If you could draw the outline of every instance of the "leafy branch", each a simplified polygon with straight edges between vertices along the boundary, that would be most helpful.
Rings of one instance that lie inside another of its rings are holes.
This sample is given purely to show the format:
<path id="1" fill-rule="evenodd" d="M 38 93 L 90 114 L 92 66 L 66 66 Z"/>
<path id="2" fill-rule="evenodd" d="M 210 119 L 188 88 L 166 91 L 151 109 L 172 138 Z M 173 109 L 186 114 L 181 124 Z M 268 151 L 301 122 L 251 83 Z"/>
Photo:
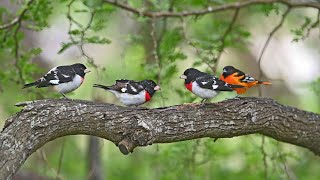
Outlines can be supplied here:
<path id="1" fill-rule="evenodd" d="M 215 74 L 216 73 L 218 64 L 222 54 L 224 51 L 226 44 L 226 39 L 227 37 L 231 32 L 233 28 L 239 14 L 239 9 L 236 9 L 234 13 L 233 17 L 228 27 L 227 28 L 227 29 L 220 39 L 221 45 L 219 48 L 219 49 L 218 53 L 216 57 L 214 57 L 212 61 L 214 65 L 212 69 L 213 74 Z"/>
<path id="2" fill-rule="evenodd" d="M 197 16 L 209 14 L 233 9 L 238 9 L 246 7 L 251 5 L 262 4 L 266 4 L 279 3 L 284 4 L 290 6 L 294 8 L 308 7 L 313 8 L 320 9 L 320 4 L 315 2 L 311 2 L 284 0 L 248 0 L 240 2 L 231 3 L 223 5 L 217 6 L 212 7 L 210 6 L 205 9 L 200 10 L 192 11 L 185 10 L 181 12 L 155 12 L 143 11 L 130 6 L 126 4 L 123 4 L 116 0 L 115 1 L 109 0 L 103 0 L 104 2 L 117 7 L 135 14 L 139 16 L 143 16 L 151 18 L 173 17 L 178 18 L 189 16 Z"/>
<path id="3" fill-rule="evenodd" d="M 289 5 L 286 10 L 283 14 L 280 21 L 273 29 L 269 34 L 267 39 L 259 56 L 258 61 L 259 67 L 261 67 L 261 61 L 264 53 L 271 39 L 276 32 L 280 29 L 284 22 L 291 9 L 291 8 Z"/>
<path id="4" fill-rule="evenodd" d="M 35 0 L 31 0 L 27 1 L 27 2 L 24 8 L 23 8 L 18 16 L 9 22 L 5 24 L 1 25 L 0 26 L 0 30 L 2 30 L 10 28 L 17 24 L 21 24 L 21 22 L 24 17 L 24 16 L 29 9 L 31 5 L 34 1 Z"/>
<path id="5" fill-rule="evenodd" d="M 93 29 L 92 25 L 93 27 L 94 18 L 96 15 L 99 8 L 91 7 L 89 7 L 86 5 L 89 10 L 78 10 L 75 12 L 82 13 L 88 13 L 89 15 L 89 19 L 86 25 L 83 25 L 75 19 L 73 18 L 71 8 L 72 10 L 72 5 L 77 1 L 75 0 L 71 0 L 68 4 L 67 18 L 69 21 L 69 28 L 68 32 L 71 42 L 64 43 L 63 42 L 62 47 L 58 52 L 59 54 L 62 53 L 69 48 L 73 46 L 77 46 L 80 51 L 81 55 L 86 58 L 89 64 L 95 68 L 98 68 L 94 61 L 94 58 L 88 55 L 88 53 L 84 50 L 84 46 L 86 43 L 101 44 L 108 44 L 111 42 L 109 39 L 98 37 L 100 36 L 92 36 L 88 37 L 88 31 Z M 77 29 L 72 29 L 73 25 L 77 25 Z"/>

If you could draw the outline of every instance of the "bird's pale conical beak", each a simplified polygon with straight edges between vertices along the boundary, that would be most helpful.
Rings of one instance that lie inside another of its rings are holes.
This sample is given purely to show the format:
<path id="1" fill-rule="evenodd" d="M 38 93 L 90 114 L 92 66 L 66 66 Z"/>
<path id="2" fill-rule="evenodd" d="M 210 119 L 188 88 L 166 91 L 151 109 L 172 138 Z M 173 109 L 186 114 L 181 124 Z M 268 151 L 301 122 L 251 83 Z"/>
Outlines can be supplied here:
<path id="1" fill-rule="evenodd" d="M 154 89 L 155 91 L 160 90 L 161 90 L 160 85 L 159 87 L 158 85 L 154 87 Z"/>
<path id="2" fill-rule="evenodd" d="M 180 78 L 183 79 L 187 79 L 187 76 L 185 75 L 181 75 Z"/>
<path id="3" fill-rule="evenodd" d="M 85 74 L 91 72 L 89 69 L 85 69 L 84 72 Z"/>

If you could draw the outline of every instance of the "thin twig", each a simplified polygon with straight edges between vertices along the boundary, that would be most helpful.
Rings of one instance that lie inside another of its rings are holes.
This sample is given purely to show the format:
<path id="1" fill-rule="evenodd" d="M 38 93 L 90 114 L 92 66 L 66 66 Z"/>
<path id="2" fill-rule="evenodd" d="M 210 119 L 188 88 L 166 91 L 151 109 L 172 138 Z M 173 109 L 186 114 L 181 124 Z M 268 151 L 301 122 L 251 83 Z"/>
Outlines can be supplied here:
<path id="1" fill-rule="evenodd" d="M 261 79 L 263 75 L 262 68 L 261 70 L 262 58 L 264 53 L 267 48 L 268 45 L 271 39 L 276 32 L 280 29 L 284 22 L 291 9 L 291 8 L 289 5 L 286 10 L 282 16 L 281 20 L 280 21 L 273 29 L 269 34 L 268 38 L 267 39 L 259 56 L 258 62 L 258 66 L 260 71 L 258 79 Z M 262 95 L 262 91 L 261 86 L 259 86 L 258 91 L 260 98 Z"/>
<path id="2" fill-rule="evenodd" d="M 68 10 L 67 11 L 67 18 L 69 21 L 69 30 L 68 28 L 69 36 L 70 40 L 74 43 L 77 43 L 73 37 L 70 33 L 71 32 L 73 23 L 77 24 L 79 28 L 82 28 L 82 25 L 80 24 L 81 26 L 78 25 L 78 22 L 73 19 L 71 15 L 71 8 L 72 4 L 76 1 L 75 0 L 71 0 L 67 6 Z"/>
<path id="3" fill-rule="evenodd" d="M 160 85 L 161 85 L 161 74 L 163 66 L 162 65 L 161 59 L 162 59 L 160 51 L 160 47 L 159 44 L 160 44 L 167 29 L 167 17 L 165 17 L 164 16 L 163 21 L 162 29 L 157 38 L 156 31 L 156 19 L 152 19 L 151 22 L 151 30 L 150 35 L 152 39 L 153 43 L 153 52 L 154 58 L 156 61 L 158 65 L 159 69 L 157 75 L 157 84 Z M 174 1 L 175 0 L 171 0 L 170 3 L 168 10 L 169 12 L 173 11 Z M 160 92 L 160 96 L 162 100 L 162 104 L 164 107 L 165 103 L 165 97 L 164 97 L 162 92 Z"/>
<path id="4" fill-rule="evenodd" d="M 28 10 L 30 6 L 33 2 L 35 0 L 29 0 L 26 4 L 26 6 L 24 7 L 19 15 L 8 23 L 1 25 L 0 26 L 0 30 L 2 30 L 10 28 L 17 24 L 20 24 L 22 19 L 23 18 L 25 14 Z"/>
<path id="5" fill-rule="evenodd" d="M 13 35 L 14 43 L 14 66 L 17 70 L 20 81 L 21 81 L 24 85 L 25 81 L 23 77 L 23 73 L 21 68 L 19 65 L 19 51 L 20 47 L 18 37 L 18 33 L 21 27 L 22 21 L 22 20 L 24 16 L 31 4 L 32 4 L 33 0 L 29 0 L 26 5 L 18 16 L 19 17 L 17 17 L 9 23 L 2 26 L 0 26 L 0 30 L 13 27 L 15 25 L 17 25 L 15 30 L 14 31 Z"/>
<path id="6" fill-rule="evenodd" d="M 63 138 L 63 139 L 60 152 L 59 158 L 59 162 L 57 172 L 56 179 L 59 179 L 61 169 L 63 157 L 64 156 L 64 152 L 65 138 Z"/>
<path id="7" fill-rule="evenodd" d="M 20 49 L 19 41 L 17 36 L 21 26 L 21 22 L 20 20 L 14 32 L 13 38 L 14 40 L 14 65 L 18 72 L 19 78 L 21 82 L 21 83 L 25 84 L 25 81 L 23 77 L 23 73 L 21 67 L 19 65 L 19 47 Z"/>
<path id="8" fill-rule="evenodd" d="M 132 7 L 126 4 L 123 4 L 116 0 L 104 0 L 105 3 L 115 6 L 132 13 L 137 14 L 135 15 L 153 18 L 172 17 L 179 18 L 189 16 L 198 16 L 228 10 L 233 9 L 237 9 L 246 7 L 251 5 L 264 4 L 280 3 L 283 4 L 290 6 L 294 8 L 308 7 L 313 8 L 320 9 L 320 3 L 312 2 L 295 1 L 287 0 L 246 0 L 248 1 L 230 3 L 218 6 L 212 7 L 210 6 L 205 9 L 199 10 L 190 11 L 174 12 L 156 12 L 142 11 L 138 9 Z"/>
<path id="9" fill-rule="evenodd" d="M 265 180 L 268 180 L 268 171 L 267 156 L 268 156 L 266 152 L 264 147 L 265 145 L 265 138 L 267 137 L 263 136 L 262 135 L 261 147 L 260 147 L 263 158 L 264 170 L 264 172 Z"/>
<path id="10" fill-rule="evenodd" d="M 270 33 L 264 45 L 261 53 L 260 53 L 258 61 L 259 67 L 261 67 L 261 60 L 266 49 L 270 41 L 273 36 L 280 28 L 283 24 L 285 20 L 285 19 L 289 13 L 291 9 L 291 8 L 289 5 L 288 7 L 282 16 L 281 21 L 280 19 L 279 25 L 278 23 Z"/>
<path id="11" fill-rule="evenodd" d="M 239 14 L 239 9 L 237 8 L 234 13 L 233 17 L 227 29 L 220 39 L 221 43 L 220 49 L 218 54 L 216 58 L 213 59 L 213 63 L 214 65 L 212 70 L 214 75 L 216 72 L 219 61 L 221 58 L 221 56 L 224 51 L 224 50 L 226 43 L 226 39 L 227 37 L 231 32 L 236 21 Z"/>
<path id="12" fill-rule="evenodd" d="M 90 28 L 92 25 L 93 20 L 96 12 L 95 11 L 91 11 L 90 14 L 90 18 L 86 26 L 85 27 L 74 19 L 73 18 L 71 15 L 71 8 L 75 0 L 71 0 L 67 6 L 68 10 L 67 13 L 67 17 L 69 21 L 69 27 L 68 32 L 69 32 L 69 37 L 72 43 L 78 47 L 82 56 L 86 58 L 89 64 L 93 66 L 93 67 L 97 69 L 98 67 L 94 62 L 94 58 L 93 58 L 86 53 L 83 46 L 84 46 L 84 38 L 86 33 Z M 77 25 L 81 30 L 80 41 L 76 41 L 72 34 L 70 34 L 70 33 L 72 30 L 72 26 L 73 24 Z"/>
<path id="13" fill-rule="evenodd" d="M 190 168 L 191 168 L 189 173 L 193 174 L 195 170 L 195 166 L 197 165 L 196 160 L 196 156 L 198 152 L 200 144 L 201 139 L 197 139 L 196 138 L 195 143 L 193 146 L 191 156 L 189 160 Z M 189 179 L 193 179 L 191 178 L 193 177 L 189 176 L 188 175 Z"/>
<path id="14" fill-rule="evenodd" d="M 288 166 L 286 158 L 282 152 L 283 151 L 281 147 L 281 145 L 278 141 L 276 144 L 278 151 L 278 155 L 279 159 L 283 166 L 283 168 L 286 174 L 288 179 L 292 180 L 296 180 L 297 179 L 296 176 L 289 166 Z"/>
<path id="15" fill-rule="evenodd" d="M 159 85 L 160 83 L 160 77 L 162 66 L 161 62 L 159 58 L 157 48 L 158 50 L 158 43 L 157 39 L 156 34 L 155 19 L 152 19 L 151 22 L 151 28 L 150 35 L 152 39 L 153 45 L 153 50 L 152 54 L 153 54 L 155 60 L 159 67 L 159 71 L 157 75 L 157 79 Z"/>
<path id="16" fill-rule="evenodd" d="M 95 68 L 99 67 L 94 63 L 94 58 L 90 56 L 85 52 L 83 47 L 84 45 L 84 37 L 87 31 L 88 31 L 92 24 L 93 20 L 94 17 L 96 12 L 95 11 L 91 11 L 90 15 L 90 19 L 86 27 L 81 31 L 81 35 L 79 48 L 81 52 L 82 55 L 88 60 L 89 64 L 90 64 Z"/>
<path id="17" fill-rule="evenodd" d="M 58 175 L 57 171 L 51 166 L 47 158 L 46 154 L 44 150 L 40 150 L 40 152 L 42 159 L 47 166 L 53 173 L 54 174 L 56 174 L 56 178 L 62 180 L 64 179 L 62 176 Z"/>
<path id="18" fill-rule="evenodd" d="M 194 48 L 195 51 L 197 55 L 201 58 L 201 50 L 198 48 L 196 46 L 193 42 L 191 42 L 187 36 L 186 24 L 185 19 L 186 18 L 182 17 L 179 19 L 181 20 L 183 36 L 188 45 L 189 45 Z M 215 68 L 209 63 L 210 62 L 205 61 L 202 62 L 204 63 L 211 69 Z"/>
<path id="19" fill-rule="evenodd" d="M 320 22 L 320 10 L 319 8 L 317 15 L 317 20 L 308 28 L 306 33 L 302 38 L 302 40 L 305 40 L 308 36 L 309 38 L 309 35 L 312 29 L 318 26 Z"/>

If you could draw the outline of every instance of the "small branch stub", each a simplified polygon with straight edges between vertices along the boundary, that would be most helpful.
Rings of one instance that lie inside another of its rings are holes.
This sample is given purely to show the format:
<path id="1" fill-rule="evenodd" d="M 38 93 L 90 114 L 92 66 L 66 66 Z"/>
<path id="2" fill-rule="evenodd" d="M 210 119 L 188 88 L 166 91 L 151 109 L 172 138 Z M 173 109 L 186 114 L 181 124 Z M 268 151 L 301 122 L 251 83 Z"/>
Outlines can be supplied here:
<path id="1" fill-rule="evenodd" d="M 128 137 L 119 142 L 118 147 L 122 154 L 123 153 L 124 155 L 128 155 L 130 151 L 132 153 L 134 148 L 137 147 L 137 143 L 134 142 Z"/>

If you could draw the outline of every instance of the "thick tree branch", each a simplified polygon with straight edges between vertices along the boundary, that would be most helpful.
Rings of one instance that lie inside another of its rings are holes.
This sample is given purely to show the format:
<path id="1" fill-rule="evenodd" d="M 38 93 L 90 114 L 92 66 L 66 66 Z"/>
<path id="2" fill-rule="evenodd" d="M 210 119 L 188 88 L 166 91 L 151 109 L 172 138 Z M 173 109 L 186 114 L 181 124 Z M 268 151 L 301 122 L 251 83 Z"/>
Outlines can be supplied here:
<path id="1" fill-rule="evenodd" d="M 309 1 L 304 1 L 282 0 L 248 0 L 240 2 L 231 3 L 223 5 L 211 7 L 201 10 L 190 11 L 176 12 L 156 12 L 142 11 L 140 10 L 125 4 L 120 3 L 116 0 L 104 0 L 104 2 L 120 8 L 138 15 L 152 18 L 171 17 L 175 17 L 179 18 L 189 16 L 196 16 L 219 12 L 222 11 L 233 9 L 238 9 L 246 7 L 252 5 L 260 4 L 264 4 L 279 3 L 287 5 L 293 8 L 306 7 L 320 9 L 320 3 Z"/>
<path id="2" fill-rule="evenodd" d="M 33 102 L 19 104 L 25 108 L 7 120 L 5 127 L 0 135 L 0 179 L 10 178 L 16 172 L 29 156 L 47 142 L 66 135 L 83 134 L 98 136 L 114 142 L 124 154 L 132 152 L 135 147 L 149 145 L 153 143 L 168 143 L 205 137 L 220 138 L 227 138 L 256 133 L 262 134 L 278 140 L 307 148 L 316 154 L 320 156 L 320 115 L 279 104 L 272 99 L 260 98 L 241 98 L 240 100 L 234 99 L 217 103 L 199 104 L 187 104 L 153 109 L 122 107 L 116 105 L 96 103 L 78 100 L 41 100 Z"/>

